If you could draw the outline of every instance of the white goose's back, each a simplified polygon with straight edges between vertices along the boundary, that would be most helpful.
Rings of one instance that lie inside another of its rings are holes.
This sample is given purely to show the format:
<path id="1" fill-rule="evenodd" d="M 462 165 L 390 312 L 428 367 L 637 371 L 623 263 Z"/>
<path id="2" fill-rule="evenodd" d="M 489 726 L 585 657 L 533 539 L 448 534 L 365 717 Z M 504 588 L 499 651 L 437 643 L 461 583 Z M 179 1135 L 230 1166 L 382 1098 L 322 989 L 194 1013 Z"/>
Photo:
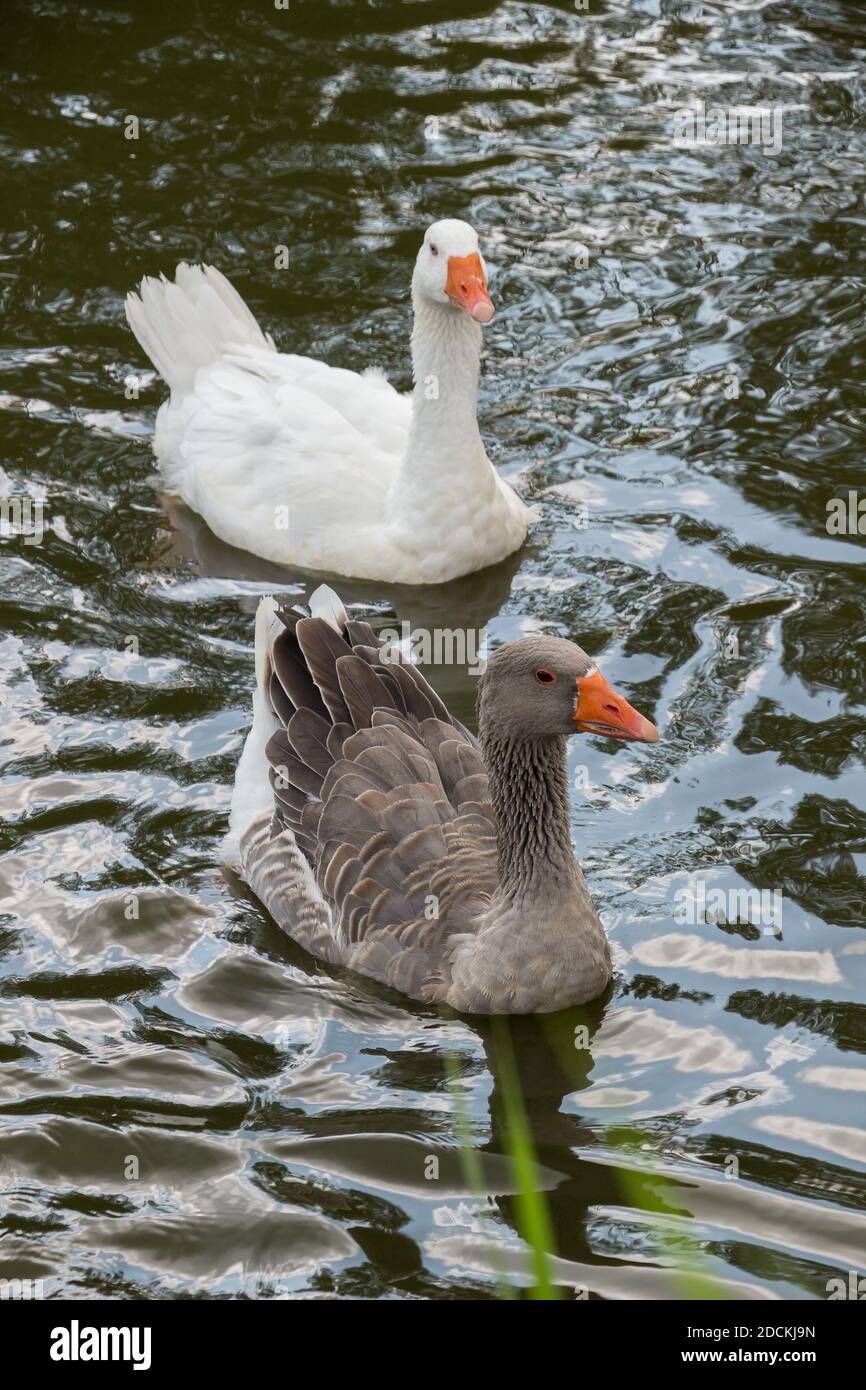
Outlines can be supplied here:
<path id="1" fill-rule="evenodd" d="M 138 294 L 127 297 L 127 315 L 138 340 L 172 390 L 158 414 L 154 446 L 167 486 L 191 506 L 223 540 L 274 561 L 318 568 L 340 568 L 348 555 L 363 553 L 365 528 L 382 528 L 382 505 L 406 447 L 412 401 L 398 394 L 378 371 L 362 375 L 300 356 L 279 354 L 232 285 L 214 267 L 179 266 L 176 283 L 146 277 Z"/>

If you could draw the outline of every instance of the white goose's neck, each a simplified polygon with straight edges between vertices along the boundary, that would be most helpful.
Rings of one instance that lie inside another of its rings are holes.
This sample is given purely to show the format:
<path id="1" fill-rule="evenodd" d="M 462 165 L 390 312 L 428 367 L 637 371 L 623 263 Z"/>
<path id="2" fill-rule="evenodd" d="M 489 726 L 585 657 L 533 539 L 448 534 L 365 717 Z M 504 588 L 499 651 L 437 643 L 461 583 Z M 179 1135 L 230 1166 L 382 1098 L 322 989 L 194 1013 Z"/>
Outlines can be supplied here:
<path id="1" fill-rule="evenodd" d="M 413 298 L 414 317 L 411 343 L 414 381 L 413 404 L 413 419 L 422 434 L 452 421 L 462 438 L 478 438 L 476 414 L 482 340 L 482 327 L 466 313 L 449 305 L 438 305 L 423 297 L 417 296 Z"/>
<path id="2" fill-rule="evenodd" d="M 446 304 L 436 305 L 424 296 L 413 294 L 414 320 L 412 335 L 413 379 L 412 418 L 407 448 L 396 483 L 394 501 L 401 513 L 425 513 L 432 484 L 436 484 L 458 504 L 465 498 L 476 506 L 490 500 L 496 487 L 496 476 L 484 449 L 476 418 L 482 328 L 465 313 Z"/>

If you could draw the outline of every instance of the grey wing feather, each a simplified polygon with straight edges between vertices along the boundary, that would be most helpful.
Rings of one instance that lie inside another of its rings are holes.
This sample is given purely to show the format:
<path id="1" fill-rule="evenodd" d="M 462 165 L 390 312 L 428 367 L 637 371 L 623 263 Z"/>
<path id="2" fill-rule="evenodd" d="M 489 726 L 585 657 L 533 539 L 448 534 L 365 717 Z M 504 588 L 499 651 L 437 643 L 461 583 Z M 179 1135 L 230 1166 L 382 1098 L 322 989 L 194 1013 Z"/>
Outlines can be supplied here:
<path id="1" fill-rule="evenodd" d="M 418 669 L 391 649 L 383 655 L 383 645 L 367 622 L 349 619 L 333 594 L 325 617 L 308 617 L 282 609 L 278 614 L 282 625 L 270 651 L 271 675 L 266 687 L 279 727 L 266 746 L 274 794 L 274 816 L 256 821 L 242 838 L 242 861 L 249 882 L 287 933 L 324 961 L 347 965 L 418 998 L 439 998 L 447 986 L 453 940 L 473 932 L 497 885 L 496 840 L 485 771 L 476 740 L 452 716 Z"/>

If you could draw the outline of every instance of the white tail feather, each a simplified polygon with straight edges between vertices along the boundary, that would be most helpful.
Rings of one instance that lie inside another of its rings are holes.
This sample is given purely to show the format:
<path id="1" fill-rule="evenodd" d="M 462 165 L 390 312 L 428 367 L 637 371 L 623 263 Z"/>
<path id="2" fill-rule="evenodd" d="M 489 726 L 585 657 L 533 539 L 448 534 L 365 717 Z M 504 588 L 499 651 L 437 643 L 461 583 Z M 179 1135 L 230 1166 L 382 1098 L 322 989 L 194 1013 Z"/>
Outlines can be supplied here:
<path id="1" fill-rule="evenodd" d="M 255 623 L 255 667 L 258 693 L 266 694 L 271 672 L 271 649 L 276 638 L 283 630 L 283 625 L 277 616 L 278 604 L 272 596 L 268 595 L 262 598 L 257 607 Z"/>
<path id="2" fill-rule="evenodd" d="M 236 868 L 240 867 L 240 840 L 247 827 L 263 815 L 270 815 L 273 809 L 273 791 L 270 784 L 268 759 L 265 751 L 268 741 L 281 725 L 271 708 L 267 690 L 271 674 L 271 647 L 283 627 L 276 615 L 278 605 L 271 596 L 261 598 L 256 614 L 255 647 L 256 689 L 253 695 L 253 723 L 245 742 L 237 768 L 231 803 L 229 830 L 221 848 L 222 861 Z"/>
<path id="3" fill-rule="evenodd" d="M 242 298 L 222 273 L 214 267 L 180 263 L 173 283 L 164 278 L 144 277 L 138 293 L 130 293 L 126 299 L 127 320 L 139 343 L 174 394 L 182 395 L 192 389 L 198 370 L 217 361 L 228 352 L 250 346 L 276 351 L 272 338 L 263 332 L 254 316 Z"/>
<path id="4" fill-rule="evenodd" d="M 311 615 L 326 620 L 337 632 L 342 632 L 348 620 L 348 615 L 342 601 L 333 589 L 326 584 L 320 584 L 311 595 L 309 604 Z"/>

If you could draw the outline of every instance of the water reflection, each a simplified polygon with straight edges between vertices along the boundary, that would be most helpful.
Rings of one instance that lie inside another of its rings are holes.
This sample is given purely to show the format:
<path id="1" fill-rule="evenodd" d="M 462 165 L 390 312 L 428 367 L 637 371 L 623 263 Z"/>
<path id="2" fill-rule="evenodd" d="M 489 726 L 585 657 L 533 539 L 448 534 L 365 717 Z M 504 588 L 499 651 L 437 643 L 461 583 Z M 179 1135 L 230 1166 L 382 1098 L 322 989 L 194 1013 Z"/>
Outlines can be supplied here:
<path id="1" fill-rule="evenodd" d="M 554 1281 L 605 1298 L 707 1296 L 818 1297 L 862 1260 L 865 1156 L 856 1111 L 866 1037 L 864 922 L 866 697 L 862 534 L 827 531 L 828 503 L 862 487 L 864 98 L 859 13 L 833 0 L 758 6 L 511 4 L 294 3 L 287 12 L 213 2 L 199 15 L 156 0 L 148 6 L 18 8 L 6 29 L 10 77 L 2 91 L 11 224 L 2 237 L 4 302 L 2 495 L 44 503 L 44 541 L 5 535 L 0 553 L 0 696 L 3 708 L 0 852 L 0 1169 L 6 1194 L 0 1272 L 86 1297 L 201 1292 L 216 1296 L 489 1298 L 527 1277 L 505 1140 L 501 1052 L 483 1021 L 449 1020 L 318 966 L 283 937 L 246 892 L 216 867 L 235 762 L 249 717 L 253 608 L 263 587 L 303 602 L 313 581 L 229 551 L 154 487 L 149 435 L 162 392 L 123 325 L 122 296 L 143 275 L 204 258 L 227 272 L 282 348 L 352 368 L 380 365 L 401 390 L 409 385 L 407 285 L 421 227 L 449 212 L 480 226 L 500 312 L 486 333 L 480 411 L 489 454 L 540 510 L 525 549 L 504 566 L 434 592 L 339 584 L 378 624 L 486 629 L 492 643 L 535 629 L 577 639 L 665 733 L 645 757 L 587 738 L 570 749 L 574 843 L 610 930 L 617 970 L 610 997 L 587 1011 L 511 1025 L 512 1050 L 554 1227 Z M 674 113 L 694 101 L 784 110 L 779 155 L 748 145 L 683 148 L 671 144 Z M 779 894 L 778 932 L 750 914 L 675 921 L 676 894 L 697 875 L 708 887 Z M 471 721 L 476 681 L 456 662 L 429 673 L 460 719 Z M 451 1057 L 485 1182 L 476 1194 L 462 1167 Z M 138 142 L 122 136 L 132 104 L 142 120 Z M 288 243 L 291 273 L 275 269 L 274 248 Z M 423 1176 L 427 1157 L 440 1159 L 440 1185 Z"/>

